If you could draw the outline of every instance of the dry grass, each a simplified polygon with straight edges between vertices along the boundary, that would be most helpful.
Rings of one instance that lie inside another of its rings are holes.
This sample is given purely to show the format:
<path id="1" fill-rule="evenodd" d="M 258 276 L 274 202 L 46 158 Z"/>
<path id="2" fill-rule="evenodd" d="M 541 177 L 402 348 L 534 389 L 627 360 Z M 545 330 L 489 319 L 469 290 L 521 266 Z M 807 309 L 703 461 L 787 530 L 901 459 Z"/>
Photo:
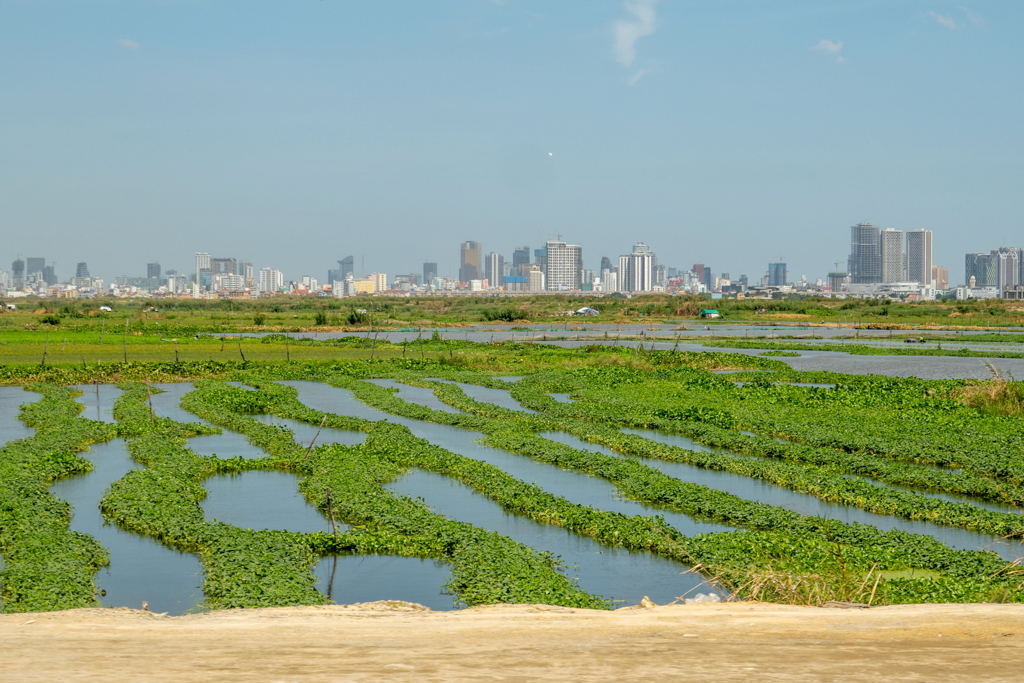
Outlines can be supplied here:
<path id="1" fill-rule="evenodd" d="M 951 392 L 953 397 L 958 399 L 967 406 L 986 414 L 1008 416 L 1024 416 L 1024 389 L 1019 382 L 1014 381 L 1012 376 L 1008 376 L 987 362 L 985 364 L 991 375 L 992 379 L 972 383 Z"/>

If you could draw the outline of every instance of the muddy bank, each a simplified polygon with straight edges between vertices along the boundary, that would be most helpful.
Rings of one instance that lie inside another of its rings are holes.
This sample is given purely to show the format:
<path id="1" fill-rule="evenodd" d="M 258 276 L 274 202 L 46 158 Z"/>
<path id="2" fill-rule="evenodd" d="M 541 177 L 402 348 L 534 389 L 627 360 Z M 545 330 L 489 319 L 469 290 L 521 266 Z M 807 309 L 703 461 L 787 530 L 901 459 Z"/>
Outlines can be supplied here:
<path id="1" fill-rule="evenodd" d="M 130 609 L 101 609 L 0 616 L 0 642 L 4 643 L 0 680 L 19 681 L 147 679 L 159 681 L 262 680 L 427 680 L 664 680 L 671 676 L 697 676 L 706 681 L 786 680 L 791 681 L 964 680 L 1019 681 L 1024 627 L 1024 607 L 1016 605 L 916 605 L 853 610 L 806 608 L 748 603 L 637 608 L 603 612 L 543 606 L 496 606 L 441 613 L 405 603 L 372 603 L 362 605 L 225 611 L 178 617 L 163 617 Z"/>

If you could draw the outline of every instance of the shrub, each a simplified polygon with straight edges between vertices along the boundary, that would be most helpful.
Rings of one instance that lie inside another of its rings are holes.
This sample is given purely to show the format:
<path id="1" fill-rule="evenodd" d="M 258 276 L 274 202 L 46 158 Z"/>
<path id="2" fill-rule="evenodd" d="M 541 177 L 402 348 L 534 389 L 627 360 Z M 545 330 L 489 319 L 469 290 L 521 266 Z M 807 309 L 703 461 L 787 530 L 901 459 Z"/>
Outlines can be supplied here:
<path id="1" fill-rule="evenodd" d="M 328 321 L 328 317 L 326 311 L 321 309 L 317 311 L 314 317 L 314 321 L 317 326 L 322 326 L 326 325 Z"/>
<path id="2" fill-rule="evenodd" d="M 254 316 L 254 325 L 259 326 L 265 325 L 267 318 L 264 312 L 257 312 Z"/>

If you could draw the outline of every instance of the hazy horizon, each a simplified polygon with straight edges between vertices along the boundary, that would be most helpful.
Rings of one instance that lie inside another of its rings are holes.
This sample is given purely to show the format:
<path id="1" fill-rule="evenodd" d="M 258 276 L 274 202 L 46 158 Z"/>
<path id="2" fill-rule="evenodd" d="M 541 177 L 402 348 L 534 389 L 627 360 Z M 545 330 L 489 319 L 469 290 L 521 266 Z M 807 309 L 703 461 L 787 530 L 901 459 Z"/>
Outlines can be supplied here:
<path id="1" fill-rule="evenodd" d="M 1021 230 L 1023 5 L 987 2 L 788 2 L 782 7 L 745 0 L 726 3 L 461 1 L 438 3 L 99 2 L 33 3 L 0 1 L 0 228 L 0 269 L 17 257 L 44 256 L 65 280 L 83 260 L 97 278 L 145 274 L 147 261 L 191 274 L 197 250 L 280 269 L 289 280 L 309 275 L 321 280 L 347 254 L 368 272 L 421 273 L 423 261 L 437 262 L 439 275 L 457 275 L 460 242 L 472 239 L 510 259 L 514 248 L 555 238 L 582 245 L 585 268 L 629 252 L 636 241 L 647 243 L 665 265 L 686 268 L 696 262 L 756 281 L 782 256 L 792 279 L 822 277 L 849 254 L 849 226 L 864 220 L 884 228 L 933 230 L 934 264 L 949 267 L 951 285 L 963 279 L 963 253 L 1024 244 Z"/>

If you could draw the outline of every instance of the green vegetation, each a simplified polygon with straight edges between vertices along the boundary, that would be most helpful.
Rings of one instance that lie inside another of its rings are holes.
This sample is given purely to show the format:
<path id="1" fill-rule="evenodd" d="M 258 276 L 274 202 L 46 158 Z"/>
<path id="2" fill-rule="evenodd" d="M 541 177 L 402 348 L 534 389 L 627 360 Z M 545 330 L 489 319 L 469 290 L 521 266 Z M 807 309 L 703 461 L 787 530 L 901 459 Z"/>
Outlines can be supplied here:
<path id="1" fill-rule="evenodd" d="M 26 385 L 44 398 L 23 408 L 21 419 L 38 430 L 35 437 L 3 445 L 0 461 L 0 548 L 6 612 L 97 605 L 93 574 L 108 561 L 105 550 L 90 538 L 67 530 L 68 506 L 45 490 L 51 482 L 91 468 L 77 453 L 98 441 L 125 437 L 132 457 L 144 466 L 112 484 L 101 505 L 107 520 L 201 558 L 206 606 L 216 608 L 323 603 L 310 571 L 320 557 L 335 553 L 388 554 L 437 559 L 452 568 L 447 589 L 461 605 L 527 601 L 599 609 L 609 604 L 567 578 L 556 558 L 462 521 L 447 519 L 421 503 L 383 488 L 412 467 L 455 479 L 514 514 L 593 539 L 609 547 L 650 552 L 698 570 L 742 597 L 813 605 L 829 599 L 883 602 L 1024 600 L 1019 572 L 991 552 L 953 550 L 930 537 L 811 517 L 674 478 L 639 459 L 651 459 L 725 472 L 867 511 L 997 536 L 1018 537 L 1024 527 L 1019 514 L 989 511 L 970 500 L 1024 507 L 1024 440 L 1017 383 L 998 377 L 989 382 L 930 381 L 794 372 L 779 360 L 728 353 L 682 353 L 596 346 L 574 349 L 519 343 L 476 344 L 431 336 L 398 345 L 368 334 L 339 340 L 290 341 L 288 351 L 324 349 L 350 355 L 328 360 L 269 361 L 250 357 L 248 349 L 284 343 L 272 337 L 243 348 L 246 360 L 2 365 L 0 382 Z M 522 482 L 495 467 L 418 439 L 403 425 L 320 412 L 302 404 L 285 379 L 313 380 L 351 391 L 357 398 L 390 414 L 472 430 L 488 445 L 611 482 L 622 496 L 658 509 L 733 526 L 737 531 L 686 537 L 660 516 L 629 516 L 572 503 L 544 490 L 544 481 Z M 336 534 L 248 530 L 203 518 L 204 479 L 259 469 L 294 472 L 307 501 L 351 528 Z M 146 381 L 195 380 L 181 407 L 212 424 L 243 433 L 266 457 L 221 459 L 197 455 L 186 440 L 211 428 L 150 416 Z M 115 405 L 116 426 L 80 418 L 74 390 L 59 385 L 88 381 L 118 382 L 124 392 Z M 365 444 L 303 447 L 289 429 L 254 420 L 255 414 L 273 414 L 314 425 L 365 432 Z M 436 411 L 401 400 L 392 391 L 360 380 L 385 376 L 432 389 L 438 398 L 461 412 Z M 440 378 L 506 390 L 533 414 L 472 400 L 459 386 L 429 379 Z M 701 445 L 686 449 L 621 431 L 626 427 L 686 436 Z M 571 447 L 544 436 L 557 431 L 612 450 L 614 454 Z M 494 378 L 507 373 L 525 376 L 511 386 Z M 555 402 L 550 393 L 570 393 L 573 402 Z M 836 384 L 832 389 L 797 386 L 804 382 Z M 242 390 L 221 380 L 242 381 L 257 391 Z M 958 496 L 965 502 L 940 499 L 934 493 Z M 711 370 L 740 370 L 724 377 Z"/>

